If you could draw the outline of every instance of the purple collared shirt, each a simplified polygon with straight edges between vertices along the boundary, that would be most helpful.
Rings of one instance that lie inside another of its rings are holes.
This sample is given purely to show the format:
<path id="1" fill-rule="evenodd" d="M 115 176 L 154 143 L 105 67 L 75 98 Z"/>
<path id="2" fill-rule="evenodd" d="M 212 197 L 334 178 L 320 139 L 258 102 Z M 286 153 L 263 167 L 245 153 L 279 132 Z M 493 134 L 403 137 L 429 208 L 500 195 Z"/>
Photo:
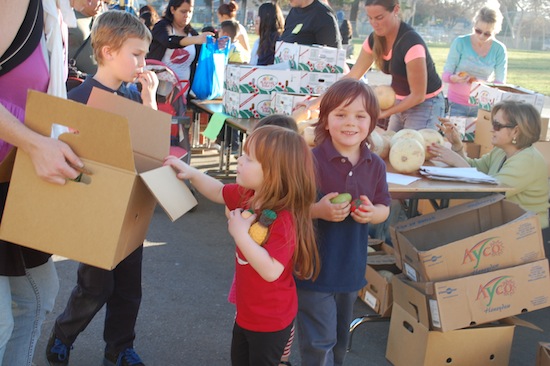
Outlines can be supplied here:
<path id="1" fill-rule="evenodd" d="M 317 240 L 321 258 L 321 272 L 316 281 L 303 281 L 297 280 L 297 286 L 302 289 L 323 292 L 350 292 L 359 290 L 366 285 L 365 276 L 368 240 L 368 224 L 359 224 L 349 216 L 343 222 L 331 222 L 320 219 L 317 220 Z M 364 145 L 361 149 L 359 162 L 353 166 L 350 161 L 336 150 L 330 138 L 312 150 L 316 165 L 318 194 L 320 198 L 331 192 L 343 193 L 348 192 L 355 199 L 362 195 L 366 195 L 375 204 L 390 205 L 391 201 L 386 179 L 386 167 L 384 162 L 380 157 L 373 153 Z"/>

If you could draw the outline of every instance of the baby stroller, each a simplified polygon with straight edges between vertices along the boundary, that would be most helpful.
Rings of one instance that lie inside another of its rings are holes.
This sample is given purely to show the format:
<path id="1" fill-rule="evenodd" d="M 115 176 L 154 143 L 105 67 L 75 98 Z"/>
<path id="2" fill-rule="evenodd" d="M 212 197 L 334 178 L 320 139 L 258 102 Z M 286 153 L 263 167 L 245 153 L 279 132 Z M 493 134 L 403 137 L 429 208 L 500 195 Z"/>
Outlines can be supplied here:
<path id="1" fill-rule="evenodd" d="M 170 149 L 170 154 L 179 157 L 188 164 L 190 164 L 191 154 L 191 146 L 189 136 L 191 121 L 190 117 L 185 115 L 186 107 L 186 93 L 190 87 L 189 80 L 180 80 L 174 72 L 166 65 L 160 61 L 152 59 L 146 59 L 146 69 L 150 70 L 156 73 L 159 80 L 159 84 L 156 95 L 158 110 L 168 113 L 172 116 L 172 123 Z"/>

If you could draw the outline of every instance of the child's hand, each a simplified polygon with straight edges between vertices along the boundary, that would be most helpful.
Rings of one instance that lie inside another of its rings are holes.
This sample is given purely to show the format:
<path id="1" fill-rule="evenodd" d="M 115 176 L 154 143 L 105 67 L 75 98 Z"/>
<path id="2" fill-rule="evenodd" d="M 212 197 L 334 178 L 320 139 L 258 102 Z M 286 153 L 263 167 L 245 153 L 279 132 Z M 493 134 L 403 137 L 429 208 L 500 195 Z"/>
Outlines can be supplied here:
<path id="1" fill-rule="evenodd" d="M 327 221 L 340 222 L 344 220 L 350 213 L 351 207 L 350 202 L 338 203 L 333 203 L 329 201 L 337 196 L 338 196 L 338 192 L 332 192 L 322 197 L 320 201 L 315 204 L 316 213 L 315 217 L 323 219 Z"/>
<path id="2" fill-rule="evenodd" d="M 196 169 L 183 162 L 183 161 L 174 156 L 170 155 L 165 158 L 163 165 L 166 166 L 171 166 L 176 172 L 178 178 L 183 180 L 188 179 L 186 180 L 191 180 L 194 175 L 197 171 Z"/>
<path id="3" fill-rule="evenodd" d="M 242 209 L 239 208 L 234 210 L 229 213 L 228 224 L 228 229 L 230 234 L 238 244 L 245 236 L 249 236 L 248 232 L 251 226 L 255 221 L 257 215 L 254 214 L 247 218 L 242 218 Z"/>
<path id="4" fill-rule="evenodd" d="M 142 86 L 141 95 L 143 100 L 143 104 L 148 106 L 154 109 L 157 109 L 156 97 L 156 93 L 159 83 L 158 77 L 153 71 L 149 70 L 145 70 L 138 76 L 137 80 Z"/>
<path id="5" fill-rule="evenodd" d="M 361 204 L 351 213 L 351 217 L 357 222 L 363 224 L 371 222 L 373 217 L 373 212 L 375 209 L 375 207 L 366 195 L 360 195 Z"/>

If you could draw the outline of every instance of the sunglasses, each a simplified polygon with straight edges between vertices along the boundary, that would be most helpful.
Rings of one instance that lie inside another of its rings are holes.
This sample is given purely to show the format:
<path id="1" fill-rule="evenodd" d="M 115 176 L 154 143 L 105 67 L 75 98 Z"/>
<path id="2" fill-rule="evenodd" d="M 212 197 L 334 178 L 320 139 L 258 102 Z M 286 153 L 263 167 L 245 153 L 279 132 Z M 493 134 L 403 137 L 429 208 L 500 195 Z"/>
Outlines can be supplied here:
<path id="1" fill-rule="evenodd" d="M 506 125 L 502 124 L 499 122 L 493 120 L 492 123 L 492 127 L 494 131 L 499 131 L 503 128 L 513 128 L 516 126 L 514 125 Z"/>
<path id="2" fill-rule="evenodd" d="M 492 36 L 492 32 L 484 32 L 478 28 L 474 28 L 475 33 L 479 35 L 483 35 L 487 37 L 491 37 Z"/>

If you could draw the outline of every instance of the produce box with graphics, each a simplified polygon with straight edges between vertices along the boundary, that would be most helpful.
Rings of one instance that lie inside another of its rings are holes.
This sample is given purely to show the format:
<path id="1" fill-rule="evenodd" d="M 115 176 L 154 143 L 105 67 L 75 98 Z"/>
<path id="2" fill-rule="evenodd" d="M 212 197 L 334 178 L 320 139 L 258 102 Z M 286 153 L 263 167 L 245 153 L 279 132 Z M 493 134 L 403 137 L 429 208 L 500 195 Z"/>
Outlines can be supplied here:
<path id="1" fill-rule="evenodd" d="M 494 195 L 403 221 L 390 228 L 392 239 L 396 252 L 397 264 L 412 281 L 437 281 L 476 274 L 536 261 L 545 257 L 540 221 L 536 214 L 524 210 L 516 204 L 505 200 L 503 195 Z"/>
<path id="2" fill-rule="evenodd" d="M 225 86 L 226 90 L 248 94 L 270 94 L 273 92 L 281 92 L 298 93 L 300 88 L 300 73 L 295 70 L 286 69 L 275 66 L 261 66 L 239 65 L 229 64 L 226 69 Z"/>
<path id="3" fill-rule="evenodd" d="M 392 283 L 394 290 L 394 302 L 402 301 L 398 297 L 409 292 L 422 294 L 429 310 L 429 323 L 425 325 L 430 329 L 445 332 L 475 325 L 479 325 L 527 312 L 538 310 L 550 306 L 550 278 L 547 258 L 538 261 L 476 275 L 443 281 L 431 282 L 415 282 L 396 275 Z M 416 316 L 415 310 L 411 310 L 411 315 Z"/>

